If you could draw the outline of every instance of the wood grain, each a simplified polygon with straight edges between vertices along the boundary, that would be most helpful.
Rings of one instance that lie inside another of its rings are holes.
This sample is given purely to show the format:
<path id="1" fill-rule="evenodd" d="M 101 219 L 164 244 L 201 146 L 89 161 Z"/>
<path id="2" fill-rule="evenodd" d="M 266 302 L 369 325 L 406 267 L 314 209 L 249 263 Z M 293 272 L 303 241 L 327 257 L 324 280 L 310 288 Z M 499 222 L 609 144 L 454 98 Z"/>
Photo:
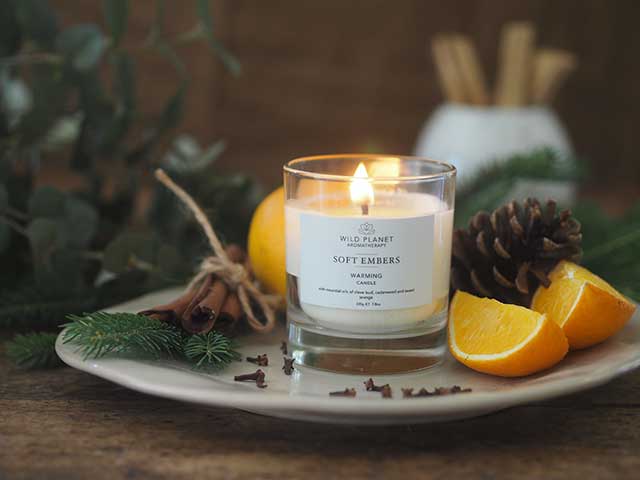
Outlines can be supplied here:
<path id="1" fill-rule="evenodd" d="M 4 359 L 0 360 L 0 479 L 77 479 L 160 478 L 175 479 L 214 478 L 251 479 L 255 478 L 356 479 L 460 478 L 635 479 L 640 465 L 640 372 L 633 373 L 596 390 L 540 404 L 517 408 L 475 419 L 444 424 L 383 427 L 332 426 L 274 419 L 234 410 L 203 407 L 142 395 L 70 368 L 26 374 L 9 367 Z"/>

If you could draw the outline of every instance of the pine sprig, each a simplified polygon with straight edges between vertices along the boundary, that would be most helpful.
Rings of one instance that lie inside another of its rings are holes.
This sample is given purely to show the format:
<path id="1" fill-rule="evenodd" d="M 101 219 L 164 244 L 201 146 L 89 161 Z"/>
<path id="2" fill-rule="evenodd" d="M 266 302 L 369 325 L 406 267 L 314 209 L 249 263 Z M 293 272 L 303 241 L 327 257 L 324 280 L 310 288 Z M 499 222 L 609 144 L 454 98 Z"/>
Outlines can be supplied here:
<path id="1" fill-rule="evenodd" d="M 28 334 L 19 334 L 6 344 L 6 353 L 10 360 L 17 366 L 22 369 L 53 368 L 62 365 L 62 364 L 55 351 L 55 342 L 58 335 L 51 333 L 32 333 Z"/>
<path id="2" fill-rule="evenodd" d="M 66 316 L 71 322 L 64 325 L 65 329 L 63 339 L 64 343 L 72 343 L 79 346 L 85 358 L 99 358 L 111 353 L 122 354 L 133 354 L 143 356 L 159 357 L 164 355 L 169 356 L 174 356 L 182 351 L 182 334 L 178 329 L 171 325 L 149 317 L 128 313 L 115 313 L 97 312 L 92 314 L 86 314 L 82 316 L 74 315 Z"/>
<path id="3" fill-rule="evenodd" d="M 70 314 L 67 318 L 72 321 L 64 325 L 65 329 L 63 339 L 64 343 L 71 343 L 79 347 L 85 358 L 99 358 L 109 354 L 126 354 L 156 358 L 163 357 L 181 358 L 198 369 L 210 370 L 223 368 L 231 362 L 240 358 L 234 341 L 217 332 L 198 335 L 185 335 L 182 331 L 170 324 L 141 315 L 126 313 L 117 313 L 97 312 L 80 316 Z"/>
<path id="4" fill-rule="evenodd" d="M 193 335 L 187 338 L 184 345 L 184 354 L 186 358 L 198 368 L 207 370 L 212 369 L 218 369 L 226 366 L 233 361 L 240 359 L 240 355 L 235 349 L 235 344 L 232 340 L 217 332 L 212 331 L 206 334 Z"/>
<path id="5" fill-rule="evenodd" d="M 580 160 L 573 158 L 563 158 L 551 149 L 543 148 L 531 152 L 512 156 L 502 160 L 497 160 L 487 166 L 471 177 L 463 181 L 457 190 L 456 199 L 456 224 L 461 227 L 466 226 L 466 222 L 479 210 L 491 211 L 511 199 L 506 197 L 513 188 L 514 182 L 518 179 L 530 179 L 560 181 L 572 180 L 577 181 L 584 177 L 586 168 Z"/>

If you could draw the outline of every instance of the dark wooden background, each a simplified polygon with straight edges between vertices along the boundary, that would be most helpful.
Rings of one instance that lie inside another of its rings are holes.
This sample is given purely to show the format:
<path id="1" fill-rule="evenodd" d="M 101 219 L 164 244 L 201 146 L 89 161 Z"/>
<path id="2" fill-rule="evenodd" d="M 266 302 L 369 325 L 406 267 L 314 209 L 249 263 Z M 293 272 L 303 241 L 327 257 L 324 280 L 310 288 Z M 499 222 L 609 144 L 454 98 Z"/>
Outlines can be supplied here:
<path id="1" fill-rule="evenodd" d="M 228 150 L 220 161 L 223 167 L 252 171 L 270 187 L 280 182 L 280 165 L 297 155 L 344 151 L 377 151 L 409 155 L 421 124 L 442 99 L 436 83 L 433 64 L 425 55 L 427 41 L 437 32 L 458 31 L 473 37 L 490 80 L 494 76 L 500 27 L 508 20 L 532 20 L 538 28 L 538 44 L 568 49 L 579 55 L 580 65 L 554 103 L 569 130 L 577 151 L 592 163 L 595 179 L 592 188 L 602 191 L 627 188 L 635 190 L 640 183 L 640 163 L 636 153 L 640 148 L 640 37 L 638 27 L 640 4 L 637 0 L 306 0 L 213 0 L 217 34 L 242 61 L 243 75 L 233 79 L 200 45 L 181 48 L 193 75 L 185 120 L 179 130 L 193 134 L 203 143 L 222 137 L 228 141 Z M 164 61 L 150 55 L 139 58 L 142 105 L 149 113 L 159 109 L 158 99 L 167 97 L 175 88 L 177 78 Z M 63 22 L 102 21 L 102 10 L 100 1 L 54 0 Z M 143 43 L 153 10 L 152 0 L 136 0 L 133 4 L 127 43 Z M 168 29 L 176 34 L 189 28 L 196 18 L 190 1 L 168 0 Z"/>

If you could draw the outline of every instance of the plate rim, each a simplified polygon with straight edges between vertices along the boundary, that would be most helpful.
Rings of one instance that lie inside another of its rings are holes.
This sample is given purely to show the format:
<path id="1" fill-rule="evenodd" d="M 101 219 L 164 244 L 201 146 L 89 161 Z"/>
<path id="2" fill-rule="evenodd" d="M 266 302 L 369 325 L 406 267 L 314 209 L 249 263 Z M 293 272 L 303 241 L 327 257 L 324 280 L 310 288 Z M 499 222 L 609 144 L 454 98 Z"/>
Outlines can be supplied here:
<path id="1" fill-rule="evenodd" d="M 261 412 L 288 410 L 298 412 L 310 412 L 331 416 L 355 415 L 360 417 L 378 414 L 400 417 L 423 415 L 462 414 L 471 410 L 487 410 L 492 411 L 567 395 L 599 386 L 640 366 L 640 348 L 637 356 L 612 366 L 601 367 L 575 378 L 560 378 L 537 384 L 523 385 L 513 389 L 484 392 L 472 392 L 468 394 L 455 396 L 455 401 L 450 397 L 433 397 L 402 399 L 395 401 L 379 398 L 368 398 L 363 401 L 357 398 L 327 397 L 312 395 L 290 395 L 278 392 L 266 394 L 247 385 L 247 391 L 209 390 L 204 395 L 202 389 L 185 387 L 176 388 L 143 380 L 124 371 L 111 369 L 103 363 L 111 360 L 138 363 L 143 361 L 126 358 L 84 359 L 71 344 L 64 344 L 62 340 L 63 330 L 56 340 L 55 349 L 62 361 L 68 365 L 138 392 L 185 402 L 214 406 L 252 410 Z M 202 375 L 195 372 L 180 371 L 181 374 Z M 166 368 L 160 365 L 150 365 L 154 368 Z"/>

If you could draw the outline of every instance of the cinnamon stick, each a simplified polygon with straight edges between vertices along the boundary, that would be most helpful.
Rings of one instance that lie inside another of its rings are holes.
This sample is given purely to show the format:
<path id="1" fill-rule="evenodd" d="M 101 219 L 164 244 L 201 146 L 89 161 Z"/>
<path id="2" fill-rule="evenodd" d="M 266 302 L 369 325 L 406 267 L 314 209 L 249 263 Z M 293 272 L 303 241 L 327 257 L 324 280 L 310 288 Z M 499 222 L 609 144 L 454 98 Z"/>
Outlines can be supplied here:
<path id="1" fill-rule="evenodd" d="M 179 297 L 170 303 L 154 307 L 150 309 L 138 312 L 138 314 L 148 316 L 155 319 L 172 323 L 180 323 L 180 319 L 186 309 L 191 302 L 196 292 L 193 290 L 186 291 Z"/>
<path id="2" fill-rule="evenodd" d="M 227 296 L 228 288 L 224 281 L 220 279 L 216 279 L 212 284 L 206 295 L 193 309 L 188 317 L 184 318 L 183 327 L 188 331 L 192 333 L 207 333 L 212 330 L 223 303 Z"/>
<path id="3" fill-rule="evenodd" d="M 233 324 L 238 321 L 242 314 L 242 307 L 237 295 L 235 292 L 229 293 L 221 307 L 219 315 L 219 321 Z"/>
<path id="4" fill-rule="evenodd" d="M 483 71 L 475 48 L 471 40 L 466 35 L 453 35 L 450 39 L 451 47 L 466 95 L 471 103 L 477 105 L 486 105 L 490 102 L 489 92 Z"/>
<path id="5" fill-rule="evenodd" d="M 513 22 L 505 25 L 502 30 L 499 53 L 499 68 L 495 96 L 495 104 L 502 106 L 520 106 L 528 103 L 529 83 L 532 71 L 532 61 L 536 32 L 532 22 Z"/>
<path id="6" fill-rule="evenodd" d="M 245 251 L 239 245 L 235 244 L 229 244 L 225 249 L 227 255 L 232 262 L 237 263 L 243 263 L 247 256 Z"/>
<path id="7" fill-rule="evenodd" d="M 229 286 L 220 278 L 211 279 L 210 285 L 203 285 L 205 292 L 200 295 L 196 295 L 195 300 L 185 312 L 182 319 L 182 324 L 184 329 L 192 333 L 207 333 L 212 330 L 219 315 L 229 296 Z M 239 263 L 245 260 L 246 254 L 242 248 L 234 244 L 226 246 L 225 250 L 230 260 L 235 263 Z M 239 318 L 242 310 L 239 300 L 238 301 L 239 313 L 233 310 L 234 315 L 233 319 Z M 234 296 L 237 301 L 237 296 L 234 292 Z M 236 305 L 231 305 L 232 310 Z"/>
<path id="8" fill-rule="evenodd" d="M 192 333 L 200 333 L 196 327 L 192 326 L 191 321 L 192 312 L 197 306 L 208 294 L 213 281 L 212 275 L 207 275 L 197 290 L 197 293 L 193 297 L 190 303 L 181 316 L 181 324 L 184 329 Z M 197 331 L 191 331 L 195 329 Z"/>
<path id="9" fill-rule="evenodd" d="M 446 100 L 450 102 L 460 103 L 464 103 L 466 98 L 461 76 L 454 58 L 454 53 L 451 47 L 450 38 L 446 35 L 436 35 L 431 42 L 431 50 L 440 86 L 444 93 Z"/>
<path id="10" fill-rule="evenodd" d="M 571 72 L 576 68 L 577 64 L 576 56 L 567 51 L 558 49 L 539 49 L 535 54 L 534 59 L 533 76 L 531 88 L 531 98 L 534 103 L 543 104 L 551 103 L 557 92 Z"/>

